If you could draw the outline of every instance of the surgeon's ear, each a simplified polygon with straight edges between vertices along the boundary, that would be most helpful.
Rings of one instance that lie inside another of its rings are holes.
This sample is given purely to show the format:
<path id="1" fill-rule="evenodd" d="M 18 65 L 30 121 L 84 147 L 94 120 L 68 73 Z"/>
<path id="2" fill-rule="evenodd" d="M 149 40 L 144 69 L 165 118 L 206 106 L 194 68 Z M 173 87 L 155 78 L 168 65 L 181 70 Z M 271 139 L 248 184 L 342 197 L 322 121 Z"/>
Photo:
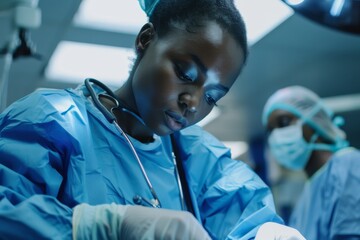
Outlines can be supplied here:
<path id="1" fill-rule="evenodd" d="M 152 23 L 146 23 L 141 29 L 136 39 L 136 49 L 137 53 L 141 53 L 144 52 L 152 40 L 154 39 L 155 35 L 155 31 L 154 27 Z"/>

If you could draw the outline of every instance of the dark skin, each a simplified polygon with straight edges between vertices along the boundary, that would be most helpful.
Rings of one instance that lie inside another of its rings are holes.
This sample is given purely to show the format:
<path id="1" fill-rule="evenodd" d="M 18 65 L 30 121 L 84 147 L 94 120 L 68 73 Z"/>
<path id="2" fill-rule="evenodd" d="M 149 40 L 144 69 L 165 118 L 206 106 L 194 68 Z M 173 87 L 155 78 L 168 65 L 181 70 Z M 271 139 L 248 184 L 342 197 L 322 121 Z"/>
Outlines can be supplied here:
<path id="1" fill-rule="evenodd" d="M 240 72 L 243 65 L 244 51 L 229 32 L 223 29 L 216 22 L 206 22 L 202 27 L 191 33 L 187 32 L 180 24 L 165 36 L 159 37 L 151 23 L 144 25 L 137 37 L 135 45 L 140 58 L 135 65 L 133 73 L 125 84 L 119 89 L 115 93 L 125 106 L 140 116 L 145 125 L 128 113 L 118 109 L 114 111 L 119 125 L 123 128 L 126 133 L 142 142 L 152 142 L 154 133 L 160 136 L 167 135 L 197 123 L 210 113 L 217 101 L 225 95 L 233 84 Z M 108 108 L 114 104 L 103 101 Z"/>
<path id="2" fill-rule="evenodd" d="M 267 129 L 269 133 L 276 128 L 280 128 L 295 124 L 299 118 L 293 114 L 287 111 L 278 109 L 273 111 L 270 115 L 268 119 Z M 329 151 L 317 150 L 312 151 L 312 152 L 308 162 L 304 169 L 306 174 L 310 178 L 318 170 L 329 160 L 333 153 Z M 303 137 L 308 143 L 315 132 L 308 124 L 304 124 L 302 130 L 303 128 Z M 322 143 L 327 143 L 320 136 L 315 142 Z"/>

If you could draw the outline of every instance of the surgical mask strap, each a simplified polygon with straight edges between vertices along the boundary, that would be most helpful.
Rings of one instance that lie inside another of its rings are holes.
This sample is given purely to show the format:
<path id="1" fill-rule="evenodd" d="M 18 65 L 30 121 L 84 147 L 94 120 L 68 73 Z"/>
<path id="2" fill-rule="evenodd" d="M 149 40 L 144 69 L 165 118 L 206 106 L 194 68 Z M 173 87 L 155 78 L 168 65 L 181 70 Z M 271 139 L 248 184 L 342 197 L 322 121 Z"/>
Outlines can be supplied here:
<path id="1" fill-rule="evenodd" d="M 316 139 L 319 137 L 319 133 L 314 133 L 314 134 L 311 138 L 308 144 L 310 144 L 312 150 L 321 150 L 334 152 L 349 145 L 347 141 L 336 141 L 336 143 L 335 144 L 315 143 Z M 321 109 L 321 105 L 319 102 L 314 108 L 306 117 L 304 116 L 301 117 L 302 124 L 303 124 L 314 115 Z M 333 119 L 333 123 L 338 126 L 341 126 L 344 122 L 343 118 L 339 116 Z"/>
<path id="2" fill-rule="evenodd" d="M 336 151 L 336 146 L 334 145 L 325 144 L 319 143 L 315 143 L 313 144 L 312 145 L 312 149 L 315 150 L 322 150 L 334 152 Z"/>
<path id="3" fill-rule="evenodd" d="M 337 149 L 336 145 L 327 144 L 321 143 L 315 143 L 319 136 L 317 133 L 314 133 L 309 142 L 310 143 L 308 143 L 312 151 L 313 150 L 321 150 L 335 152 Z"/>
<path id="4" fill-rule="evenodd" d="M 322 150 L 329 151 L 333 152 L 337 150 L 337 146 L 335 145 L 326 144 L 320 143 L 316 143 L 314 142 L 318 139 L 319 135 L 318 133 L 314 133 L 310 140 L 308 144 L 310 145 L 312 150 Z M 310 118 L 314 116 L 321 108 L 322 106 L 320 102 L 305 116 L 301 116 L 301 119 L 303 123 L 309 122 Z"/>
<path id="5" fill-rule="evenodd" d="M 300 116 L 304 123 L 305 122 L 311 122 L 309 121 L 310 119 L 310 118 L 314 116 L 321 108 L 321 104 L 320 103 L 316 103 L 318 104 L 306 115 Z"/>

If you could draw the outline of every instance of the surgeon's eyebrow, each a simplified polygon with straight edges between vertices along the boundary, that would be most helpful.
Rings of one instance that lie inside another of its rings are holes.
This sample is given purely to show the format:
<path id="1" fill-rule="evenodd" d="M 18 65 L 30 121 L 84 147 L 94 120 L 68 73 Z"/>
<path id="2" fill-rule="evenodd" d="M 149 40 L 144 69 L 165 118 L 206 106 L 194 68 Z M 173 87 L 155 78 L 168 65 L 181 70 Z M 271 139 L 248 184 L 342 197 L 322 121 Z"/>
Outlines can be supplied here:
<path id="1" fill-rule="evenodd" d="M 208 71 L 208 69 L 198 56 L 194 55 L 195 54 L 190 54 L 191 58 L 200 69 L 204 76 L 206 76 Z M 224 86 L 220 84 L 219 85 L 218 83 L 216 88 L 218 88 L 220 90 L 225 92 L 226 94 L 229 90 L 229 88 Z"/>

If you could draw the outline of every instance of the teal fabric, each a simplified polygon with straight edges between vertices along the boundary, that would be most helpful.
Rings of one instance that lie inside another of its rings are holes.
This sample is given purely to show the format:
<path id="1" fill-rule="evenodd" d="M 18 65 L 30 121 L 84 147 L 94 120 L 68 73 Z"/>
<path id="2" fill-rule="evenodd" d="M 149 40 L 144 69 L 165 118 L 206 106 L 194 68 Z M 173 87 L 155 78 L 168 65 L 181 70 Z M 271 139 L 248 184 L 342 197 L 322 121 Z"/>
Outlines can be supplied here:
<path id="1" fill-rule="evenodd" d="M 60 90 L 40 90 L 14 103 L 0 115 L 0 231 L 3 238 L 21 238 L 29 236 L 39 239 L 47 238 L 70 239 L 72 231 L 72 208 L 80 203 L 87 203 L 91 205 L 112 203 L 121 204 L 133 204 L 133 196 L 138 195 L 151 199 L 151 194 L 137 162 L 125 140 L 92 103 L 88 98 L 83 85 L 76 89 Z M 176 134 L 175 138 L 181 149 L 180 154 L 184 164 L 197 217 L 208 231 L 213 239 L 248 239 L 255 236 L 258 226 L 267 221 L 283 222 L 275 212 L 271 192 L 259 177 L 244 162 L 231 160 L 230 151 L 212 136 L 197 126 L 192 126 Z M 164 208 L 181 210 L 180 196 L 172 162 L 170 137 L 156 137 L 154 143 L 144 144 L 132 139 L 140 158 Z"/>
<path id="2" fill-rule="evenodd" d="M 159 1 L 160 0 L 139 0 L 140 7 L 141 7 L 144 12 L 145 12 L 147 16 L 150 16 L 152 13 L 156 5 Z"/>
<path id="3" fill-rule="evenodd" d="M 360 239 L 360 196 L 359 192 L 360 180 L 360 152 L 352 148 L 347 148 L 337 152 L 329 161 L 326 165 L 321 168 L 306 184 L 303 192 L 289 221 L 289 225 L 299 230 L 306 239 L 326 239 L 330 240 L 337 239 Z"/>

